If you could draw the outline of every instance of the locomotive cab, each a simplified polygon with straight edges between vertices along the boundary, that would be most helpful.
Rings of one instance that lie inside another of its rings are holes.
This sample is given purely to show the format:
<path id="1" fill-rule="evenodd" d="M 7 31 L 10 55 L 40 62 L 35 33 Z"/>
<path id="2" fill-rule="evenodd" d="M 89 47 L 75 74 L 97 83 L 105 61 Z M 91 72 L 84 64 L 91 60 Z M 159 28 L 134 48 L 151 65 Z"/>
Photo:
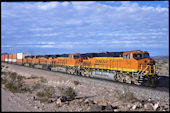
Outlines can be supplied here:
<path id="1" fill-rule="evenodd" d="M 152 59 L 150 57 L 149 53 L 145 51 L 135 50 L 137 51 L 125 52 L 123 56 L 124 56 L 124 59 L 128 59 L 132 61 L 134 64 L 135 62 L 137 66 L 136 66 L 138 71 L 142 71 L 146 74 L 150 75 L 154 75 L 157 74 L 156 71 L 155 61 Z"/>
<path id="2" fill-rule="evenodd" d="M 149 53 L 145 51 L 135 50 L 137 51 L 125 52 L 123 56 L 124 56 L 124 59 L 129 59 L 131 62 L 131 68 L 133 65 L 133 69 L 137 68 L 136 69 L 136 73 L 138 77 L 138 80 L 142 80 L 141 79 L 145 81 L 149 80 L 150 79 L 151 81 L 155 81 L 155 77 L 156 79 L 158 78 L 156 70 L 155 62 L 152 58 L 151 60 Z"/>
<path id="3" fill-rule="evenodd" d="M 70 53 L 69 58 L 78 59 L 80 58 L 80 54 L 71 54 Z"/>

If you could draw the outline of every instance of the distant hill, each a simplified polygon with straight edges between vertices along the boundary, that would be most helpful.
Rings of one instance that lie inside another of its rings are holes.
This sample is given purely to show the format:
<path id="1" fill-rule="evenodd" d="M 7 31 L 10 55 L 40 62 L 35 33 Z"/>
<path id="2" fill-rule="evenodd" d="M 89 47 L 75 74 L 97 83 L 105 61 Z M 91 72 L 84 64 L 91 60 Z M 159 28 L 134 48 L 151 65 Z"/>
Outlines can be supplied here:
<path id="1" fill-rule="evenodd" d="M 152 59 L 157 60 L 162 60 L 169 59 L 169 56 L 167 55 L 162 55 L 158 56 L 151 56 Z"/>
<path id="2" fill-rule="evenodd" d="M 9 53 L 1 53 L 1 55 L 4 55 Z"/>

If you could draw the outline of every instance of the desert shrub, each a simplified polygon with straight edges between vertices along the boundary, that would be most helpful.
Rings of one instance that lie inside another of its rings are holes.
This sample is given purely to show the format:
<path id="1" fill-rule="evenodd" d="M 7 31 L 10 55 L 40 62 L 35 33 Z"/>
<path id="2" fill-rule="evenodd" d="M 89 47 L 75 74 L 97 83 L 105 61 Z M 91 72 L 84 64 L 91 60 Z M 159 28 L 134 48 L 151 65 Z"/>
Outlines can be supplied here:
<path id="1" fill-rule="evenodd" d="M 39 98 L 40 102 L 43 103 L 48 102 L 48 98 L 46 97 L 42 97 L 44 98 Z"/>
<path id="2" fill-rule="evenodd" d="M 35 82 L 32 87 L 33 90 L 38 89 L 42 86 L 41 85 L 39 82 Z"/>
<path id="3" fill-rule="evenodd" d="M 41 79 L 40 82 L 44 83 L 48 82 L 46 81 L 48 80 L 42 77 L 39 78 Z"/>
<path id="4" fill-rule="evenodd" d="M 15 72 L 8 72 L 9 78 L 10 78 L 10 82 L 16 82 L 17 78 L 17 73 Z"/>
<path id="5" fill-rule="evenodd" d="M 10 76 L 15 76 L 16 78 L 17 74 L 16 72 L 9 72 L 11 71 L 8 72 Z"/>
<path id="6" fill-rule="evenodd" d="M 7 78 L 5 77 L 1 77 L 1 83 L 4 84 L 8 82 Z"/>
<path id="7" fill-rule="evenodd" d="M 28 87 L 22 87 L 20 92 L 24 93 L 27 92 L 31 92 L 31 89 Z"/>
<path id="8" fill-rule="evenodd" d="M 128 87 L 124 87 L 124 88 L 123 92 L 119 90 L 115 90 L 116 95 L 115 96 L 119 99 L 126 102 L 129 101 L 133 100 L 137 100 L 137 99 L 134 94 L 134 93 L 130 91 Z"/>
<path id="9" fill-rule="evenodd" d="M 59 92 L 63 92 L 64 90 L 64 88 L 63 87 L 59 87 L 57 88 L 61 91 Z"/>
<path id="10" fill-rule="evenodd" d="M 37 96 L 41 98 L 41 97 L 45 97 L 46 95 L 44 91 L 39 91 L 41 92 L 37 92 L 36 95 Z"/>
<path id="11" fill-rule="evenodd" d="M 22 85 L 24 84 L 20 84 L 18 83 L 14 84 L 10 82 L 9 82 L 5 84 L 5 88 L 6 88 L 10 91 L 14 93 L 22 93 L 31 92 L 30 88 L 26 86 Z"/>
<path id="12" fill-rule="evenodd" d="M 66 87 L 68 88 L 63 89 L 65 88 L 61 88 L 60 90 L 63 96 L 66 96 L 67 98 L 72 100 L 73 99 L 77 96 L 77 93 L 74 91 L 75 90 L 70 87 Z"/>
<path id="13" fill-rule="evenodd" d="M 14 84 L 13 86 L 13 83 L 6 83 L 5 85 L 5 89 L 6 88 L 10 91 L 14 93 L 18 92 L 18 86 L 17 88 Z"/>
<path id="14" fill-rule="evenodd" d="M 73 81 L 75 85 L 76 85 L 80 84 L 79 81 Z"/>
<path id="15" fill-rule="evenodd" d="M 49 87 L 44 89 L 46 90 L 44 91 L 48 92 L 48 97 L 52 97 L 55 96 L 55 91 L 54 87 Z"/>
<path id="16" fill-rule="evenodd" d="M 55 95 L 55 91 L 54 87 L 47 87 L 43 89 L 43 90 L 39 92 L 38 91 L 36 95 L 39 97 L 46 97 L 50 98 L 54 96 Z"/>
<path id="17" fill-rule="evenodd" d="M 31 91 L 29 87 L 25 85 L 23 79 L 25 78 L 23 76 L 19 75 L 15 72 L 8 72 L 8 76 L 7 76 L 3 78 L 0 79 L 3 79 L 3 83 L 5 84 L 5 88 L 14 93 L 24 93 L 30 91 Z"/>
<path id="18" fill-rule="evenodd" d="M 7 72 L 1 71 L 1 75 L 7 75 L 9 73 Z"/>
<path id="19" fill-rule="evenodd" d="M 47 87 L 43 89 L 43 90 L 36 93 L 36 96 L 39 97 L 40 102 L 44 102 L 48 101 L 48 98 L 51 98 L 55 96 L 55 91 L 54 87 Z"/>

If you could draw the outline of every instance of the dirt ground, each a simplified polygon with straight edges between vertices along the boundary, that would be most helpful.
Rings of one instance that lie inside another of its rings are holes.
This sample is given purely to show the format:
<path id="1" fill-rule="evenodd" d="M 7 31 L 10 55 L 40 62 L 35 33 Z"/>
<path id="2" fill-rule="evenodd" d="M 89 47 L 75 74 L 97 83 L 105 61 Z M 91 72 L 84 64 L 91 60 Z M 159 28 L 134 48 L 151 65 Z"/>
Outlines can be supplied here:
<path id="1" fill-rule="evenodd" d="M 169 98 L 165 99 L 154 99 L 136 95 L 132 92 L 128 91 L 128 88 L 125 87 L 124 91 L 117 89 L 117 90 L 110 88 L 103 87 L 96 84 L 91 84 L 77 80 L 71 80 L 66 77 L 62 76 L 47 76 L 46 73 L 41 73 L 35 70 L 17 68 L 16 66 L 12 66 L 3 64 L 1 67 L 2 72 L 1 73 L 1 78 L 2 82 L 1 87 L 2 96 L 1 94 L 2 102 L 2 111 L 44 111 L 42 112 L 49 111 L 106 111 L 115 111 L 113 112 L 122 111 L 169 111 Z M 16 78 L 13 78 L 9 75 L 16 75 Z M 11 87 L 10 83 L 14 83 Z M 23 79 L 20 75 L 25 77 Z M 18 86 L 16 87 L 13 86 Z"/>
<path id="2" fill-rule="evenodd" d="M 163 76 L 168 76 L 169 78 L 169 60 L 167 59 L 165 60 L 156 60 L 156 66 L 158 71 L 158 75 Z"/>

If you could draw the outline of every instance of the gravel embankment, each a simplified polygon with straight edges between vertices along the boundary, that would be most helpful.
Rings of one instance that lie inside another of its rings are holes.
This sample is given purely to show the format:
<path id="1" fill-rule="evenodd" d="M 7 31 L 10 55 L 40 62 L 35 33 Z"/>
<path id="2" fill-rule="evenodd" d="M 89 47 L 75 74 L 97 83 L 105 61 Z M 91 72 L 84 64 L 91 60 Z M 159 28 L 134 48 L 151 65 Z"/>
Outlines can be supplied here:
<path id="1" fill-rule="evenodd" d="M 15 72 L 19 75 L 25 76 L 26 77 L 24 86 L 28 86 L 33 89 L 32 85 L 35 85 L 35 82 L 41 80 L 40 77 L 45 78 L 48 82 L 42 83 L 40 88 L 34 89 L 32 93 L 14 93 L 10 92 L 3 88 L 1 88 L 2 92 L 2 111 L 59 111 L 103 111 L 103 109 L 107 110 L 116 111 L 157 111 L 165 111 L 169 110 L 169 92 L 165 91 L 156 90 L 152 88 L 140 87 L 139 86 L 126 84 L 115 82 L 103 80 L 89 78 L 72 75 L 56 72 L 49 71 L 21 66 L 16 65 L 12 64 L 1 63 L 1 65 L 6 65 L 1 68 L 3 72 L 3 78 L 5 75 L 4 71 L 9 72 Z M 55 94 L 56 94 L 55 98 L 49 98 L 48 103 L 41 103 L 36 95 L 38 91 L 43 90 L 43 87 L 48 87 L 51 86 L 55 89 Z M 67 87 L 71 87 L 77 94 L 76 99 L 69 101 L 60 102 L 60 94 L 59 87 L 62 88 Z M 133 93 L 135 95 L 126 95 L 133 99 L 137 98 L 138 101 L 124 101 L 123 98 L 119 98 L 124 94 L 129 94 Z M 27 79 L 32 76 L 39 78 Z M 126 92 L 127 88 L 131 93 Z M 76 86 L 75 81 L 79 82 Z"/>
<path id="2" fill-rule="evenodd" d="M 37 69 L 21 66 L 10 64 L 6 64 L 10 66 L 14 69 L 14 70 L 19 72 L 19 70 L 23 70 L 24 68 L 25 75 L 28 73 L 34 75 L 39 74 L 37 75 L 42 76 L 46 78 L 48 75 L 48 79 L 54 81 L 52 80 L 56 80 L 55 79 L 54 77 L 58 76 L 62 80 L 68 80 L 66 79 L 75 80 L 79 80 L 79 81 L 87 83 L 91 85 L 99 85 L 99 86 L 112 88 L 113 90 L 116 89 L 122 90 L 125 88 L 123 87 L 128 87 L 133 93 L 134 91 L 136 95 L 145 96 L 149 98 L 160 99 L 169 99 L 169 92 L 165 91 L 154 90 L 149 88 L 148 89 L 145 87 L 141 87 L 139 88 L 138 86 L 125 84 L 114 82 L 102 80 L 94 79 L 92 79 L 84 77 L 76 76 L 63 73 L 47 71 L 45 70 Z M 59 78 L 55 78 L 57 79 Z"/>

